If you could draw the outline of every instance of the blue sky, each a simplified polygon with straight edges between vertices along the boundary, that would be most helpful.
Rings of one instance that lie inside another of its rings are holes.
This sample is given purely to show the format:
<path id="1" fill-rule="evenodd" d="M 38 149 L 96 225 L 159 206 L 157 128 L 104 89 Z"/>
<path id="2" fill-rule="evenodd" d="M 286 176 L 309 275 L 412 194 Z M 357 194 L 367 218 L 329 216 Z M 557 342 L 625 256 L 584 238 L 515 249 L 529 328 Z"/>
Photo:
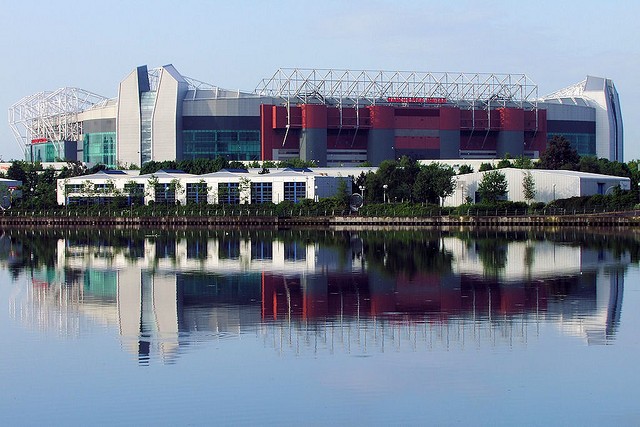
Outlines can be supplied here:
<path id="1" fill-rule="evenodd" d="M 116 96 L 118 84 L 135 66 L 146 64 L 152 67 L 172 63 L 182 74 L 226 88 L 253 90 L 262 78 L 269 77 L 278 67 L 525 73 L 538 84 L 540 96 L 582 80 L 589 74 L 613 79 L 620 95 L 625 131 L 625 161 L 640 157 L 640 87 L 633 78 L 640 66 L 640 32 L 637 28 L 640 6 L 638 1 L 492 1 L 327 0 L 317 1 L 164 1 L 44 1 L 5 1 L 0 16 L 0 48 L 3 58 L 0 70 L 0 109 L 4 110 L 23 97 L 41 91 L 67 86 L 79 87 L 109 97 Z M 0 121 L 0 154 L 5 160 L 22 157 L 6 120 Z"/>

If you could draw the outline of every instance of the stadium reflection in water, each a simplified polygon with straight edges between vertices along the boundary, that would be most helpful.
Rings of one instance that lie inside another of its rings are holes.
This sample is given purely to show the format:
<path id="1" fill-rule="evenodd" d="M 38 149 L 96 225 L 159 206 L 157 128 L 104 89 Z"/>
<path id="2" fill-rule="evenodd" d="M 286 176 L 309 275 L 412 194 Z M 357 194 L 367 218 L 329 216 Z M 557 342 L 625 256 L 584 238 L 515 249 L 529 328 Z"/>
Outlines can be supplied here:
<path id="1" fill-rule="evenodd" d="M 124 232 L 11 232 L 0 239 L 3 263 L 16 276 L 27 272 L 30 283 L 16 291 L 11 304 L 12 315 L 28 326 L 70 336 L 81 335 L 83 328 L 98 323 L 117 331 L 124 349 L 136 355 L 141 364 L 158 359 L 168 364 L 203 341 L 224 339 L 250 333 L 259 336 L 267 347 L 282 353 L 363 353 L 421 349 L 527 345 L 527 340 L 540 334 L 541 323 L 554 324 L 564 333 L 582 338 L 589 344 L 606 344 L 615 338 L 621 310 L 624 272 L 637 250 L 609 237 L 571 232 L 560 233 L 408 230 L 400 231 L 202 231 L 164 233 Z"/>

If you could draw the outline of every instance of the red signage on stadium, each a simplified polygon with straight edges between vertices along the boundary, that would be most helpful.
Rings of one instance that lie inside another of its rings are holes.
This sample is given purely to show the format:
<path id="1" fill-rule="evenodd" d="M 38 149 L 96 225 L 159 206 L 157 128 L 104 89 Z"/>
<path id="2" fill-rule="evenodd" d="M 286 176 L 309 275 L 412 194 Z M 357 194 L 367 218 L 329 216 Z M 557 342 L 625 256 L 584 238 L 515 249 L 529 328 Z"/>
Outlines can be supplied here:
<path id="1" fill-rule="evenodd" d="M 393 103 L 411 103 L 432 104 L 442 104 L 447 102 L 447 99 L 442 97 L 388 97 L 386 102 Z"/>
<path id="2" fill-rule="evenodd" d="M 43 143 L 48 142 L 48 139 L 46 138 L 34 138 L 36 139 L 32 139 L 31 142 L 32 144 Z"/>

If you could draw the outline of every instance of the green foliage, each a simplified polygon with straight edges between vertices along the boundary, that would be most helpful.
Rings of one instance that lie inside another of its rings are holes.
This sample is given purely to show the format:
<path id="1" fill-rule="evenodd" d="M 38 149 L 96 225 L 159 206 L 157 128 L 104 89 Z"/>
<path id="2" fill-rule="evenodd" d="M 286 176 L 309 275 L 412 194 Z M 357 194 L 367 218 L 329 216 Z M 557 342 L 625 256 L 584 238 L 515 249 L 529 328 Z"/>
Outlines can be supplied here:
<path id="1" fill-rule="evenodd" d="M 69 161 L 66 166 L 62 169 L 58 176 L 58 178 L 62 179 L 71 177 L 80 176 L 87 174 L 87 169 L 85 165 L 80 162 L 76 161 Z"/>
<path id="2" fill-rule="evenodd" d="M 151 174 L 164 169 L 175 169 L 184 171 L 184 172 L 198 175 L 216 172 L 228 168 L 246 168 L 243 163 L 235 161 L 231 162 L 224 157 L 219 157 L 215 159 L 205 159 L 183 160 L 179 162 L 173 161 L 160 161 L 162 162 L 152 161 L 148 162 L 143 165 L 140 171 L 140 175 Z"/>
<path id="3" fill-rule="evenodd" d="M 365 195 L 365 203 L 370 202 L 383 202 L 383 184 L 388 186 L 387 192 L 388 200 L 392 202 L 396 202 L 411 201 L 414 184 L 417 176 L 421 169 L 416 161 L 404 155 L 400 160 L 387 160 L 382 162 L 375 174 L 371 173 L 366 176 L 365 184 L 366 188 Z"/>
<path id="4" fill-rule="evenodd" d="M 480 171 L 478 172 L 488 171 L 493 170 L 493 167 L 491 163 L 488 163 L 484 162 L 486 163 L 481 163 L 478 170 Z"/>
<path id="5" fill-rule="evenodd" d="M 230 161 L 228 167 L 230 169 L 246 169 L 247 167 L 242 162 L 238 161 Z"/>
<path id="6" fill-rule="evenodd" d="M 160 162 L 156 161 L 149 161 L 142 166 L 140 170 L 140 175 L 152 174 L 160 170 L 165 169 L 177 169 L 178 167 L 176 161 L 164 161 Z"/>
<path id="7" fill-rule="evenodd" d="M 508 158 L 504 158 L 499 161 L 496 166 L 496 169 L 507 168 L 508 168 L 512 167 L 512 163 Z"/>
<path id="8" fill-rule="evenodd" d="M 481 196 L 483 200 L 492 203 L 494 203 L 507 194 L 508 186 L 505 175 L 497 170 L 495 171 L 490 171 L 484 174 L 478 188 L 478 192 Z"/>
<path id="9" fill-rule="evenodd" d="M 456 174 L 451 167 L 437 163 L 431 163 L 431 164 L 421 167 L 415 179 L 413 190 L 413 199 L 416 201 L 423 201 L 435 204 L 440 204 L 441 199 L 451 195 L 455 188 L 455 182 L 453 178 Z"/>
<path id="10" fill-rule="evenodd" d="M 291 159 L 280 161 L 277 165 L 278 168 L 309 168 L 317 166 L 315 161 L 311 160 L 306 161 L 298 158 L 293 158 L 295 159 Z"/>
<path id="11" fill-rule="evenodd" d="M 475 172 L 474 171 L 474 170 L 470 165 L 464 164 L 458 168 L 458 174 L 461 175 L 471 173 Z"/>
<path id="12" fill-rule="evenodd" d="M 549 206 L 563 209 L 568 212 L 601 211 L 621 211 L 634 209 L 637 199 L 636 191 L 626 191 L 615 188 L 612 194 L 602 195 L 597 195 L 582 197 L 575 197 L 567 199 L 555 200 Z"/>
<path id="13" fill-rule="evenodd" d="M 494 202 L 483 201 L 477 204 L 471 203 L 464 204 L 451 209 L 450 215 L 459 215 L 463 216 L 469 213 L 473 215 L 495 215 L 496 212 L 503 213 L 526 212 L 530 207 L 524 202 L 516 202 L 501 200 Z M 541 209 L 545 206 L 542 204 L 538 207 Z"/>
<path id="14" fill-rule="evenodd" d="M 529 158 L 525 156 L 521 156 L 517 158 L 512 162 L 512 167 L 520 169 L 530 169 L 534 167 L 533 161 Z"/>
<path id="15" fill-rule="evenodd" d="M 263 168 L 264 169 L 277 168 L 277 166 L 276 162 L 269 160 L 265 161 L 264 160 L 262 164 Z"/>
<path id="16" fill-rule="evenodd" d="M 577 152 L 566 138 L 556 135 L 548 142 L 546 150 L 542 154 L 536 168 L 554 170 L 565 169 L 576 170 L 580 162 L 580 157 Z"/>

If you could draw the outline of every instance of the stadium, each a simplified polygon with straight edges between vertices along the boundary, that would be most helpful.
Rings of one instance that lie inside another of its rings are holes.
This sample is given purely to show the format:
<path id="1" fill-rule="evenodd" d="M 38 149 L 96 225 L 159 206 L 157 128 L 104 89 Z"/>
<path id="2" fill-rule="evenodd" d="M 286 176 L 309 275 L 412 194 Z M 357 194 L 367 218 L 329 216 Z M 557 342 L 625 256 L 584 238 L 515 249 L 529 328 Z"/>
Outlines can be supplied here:
<path id="1" fill-rule="evenodd" d="M 612 80 L 589 76 L 583 81 L 539 98 L 538 86 L 523 74 L 400 72 L 315 69 L 280 69 L 257 85 L 253 92 L 225 89 L 181 75 L 172 64 L 157 68 L 137 67 L 118 84 L 118 97 L 110 99 L 82 89 L 68 87 L 27 96 L 9 108 L 9 123 L 17 141 L 30 161 L 76 160 L 113 167 L 125 167 L 155 161 L 226 157 L 230 160 L 248 161 L 300 159 L 314 161 L 319 166 L 353 166 L 365 163 L 376 166 L 384 160 L 408 155 L 417 160 L 438 159 L 486 159 L 525 156 L 536 159 L 546 149 L 547 141 L 556 135 L 565 136 L 580 155 L 590 155 L 623 162 L 623 127 L 618 95 Z"/>

